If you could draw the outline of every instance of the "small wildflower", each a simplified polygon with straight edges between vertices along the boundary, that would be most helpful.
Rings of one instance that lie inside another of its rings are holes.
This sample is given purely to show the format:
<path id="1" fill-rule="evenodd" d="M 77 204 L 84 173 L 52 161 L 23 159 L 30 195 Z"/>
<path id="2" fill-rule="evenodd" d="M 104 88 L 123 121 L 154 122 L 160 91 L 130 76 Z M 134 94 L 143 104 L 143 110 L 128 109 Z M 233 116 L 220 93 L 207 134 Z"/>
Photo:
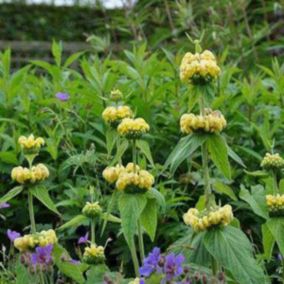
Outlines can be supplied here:
<path id="1" fill-rule="evenodd" d="M 6 235 L 7 233 L 7 236 L 11 242 L 14 242 L 14 240 L 22 236 L 21 235 L 21 234 L 16 231 L 11 231 L 13 230 L 8 229 Z"/>
<path id="2" fill-rule="evenodd" d="M 59 98 L 59 100 L 64 102 L 69 100 L 70 96 L 69 94 L 61 92 L 59 92 L 55 95 L 58 100 Z"/>
<path id="3" fill-rule="evenodd" d="M 10 204 L 6 202 L 2 202 L 4 203 L 0 203 L 0 209 L 3 209 L 11 207 L 10 206 Z"/>
<path id="4" fill-rule="evenodd" d="M 96 264 L 103 263 L 105 259 L 104 249 L 102 246 L 98 246 L 94 244 L 93 244 L 89 247 L 85 247 L 85 250 L 83 256 L 83 261 L 88 264 Z"/>
<path id="5" fill-rule="evenodd" d="M 150 129 L 150 127 L 143 118 L 138 118 L 134 119 L 128 118 L 124 118 L 118 126 L 117 129 L 118 133 L 122 136 L 124 136 L 129 139 L 139 139 L 143 134 L 147 133 Z"/>
<path id="6" fill-rule="evenodd" d="M 119 106 L 115 107 L 113 106 L 109 106 L 103 111 L 102 116 L 103 120 L 107 123 L 114 127 L 118 127 L 117 126 L 123 119 L 127 118 L 131 118 L 133 115 L 133 113 L 131 109 L 127 106 Z"/>
<path id="7" fill-rule="evenodd" d="M 38 151 L 45 143 L 44 139 L 41 137 L 37 137 L 36 139 L 32 133 L 31 135 L 27 137 L 25 136 L 20 136 L 18 140 L 18 142 L 20 145 L 24 150 L 33 151 Z"/>
<path id="8" fill-rule="evenodd" d="M 42 265 L 50 265 L 52 262 L 52 255 L 53 245 L 51 244 L 46 245 L 48 246 L 40 247 L 36 247 L 35 252 L 31 254 L 31 262 L 33 266 Z"/>
<path id="9" fill-rule="evenodd" d="M 78 244 L 86 244 L 88 241 L 89 237 L 89 233 L 87 232 L 85 235 L 80 237 L 78 241 Z"/>

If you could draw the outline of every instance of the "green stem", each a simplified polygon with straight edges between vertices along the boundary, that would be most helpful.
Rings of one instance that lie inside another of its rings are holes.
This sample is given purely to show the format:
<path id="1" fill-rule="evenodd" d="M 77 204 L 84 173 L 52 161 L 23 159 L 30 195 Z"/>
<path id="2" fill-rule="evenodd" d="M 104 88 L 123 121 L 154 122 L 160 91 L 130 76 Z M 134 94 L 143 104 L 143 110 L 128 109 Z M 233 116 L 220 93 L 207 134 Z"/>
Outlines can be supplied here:
<path id="1" fill-rule="evenodd" d="M 216 260 L 212 257 L 211 261 L 212 269 L 213 278 L 212 280 L 212 284 L 216 284 L 218 283 L 217 280 L 217 269 L 218 271 L 217 265 L 218 267 Z"/>
<path id="2" fill-rule="evenodd" d="M 274 194 L 280 193 L 279 192 L 277 177 L 277 174 L 274 172 L 272 172 L 273 184 L 273 190 Z"/>
<path id="3" fill-rule="evenodd" d="M 33 234 L 36 233 L 36 227 L 34 214 L 33 201 L 33 197 L 30 191 L 28 191 L 28 202 L 29 214 L 31 227 L 31 231 Z"/>
<path id="4" fill-rule="evenodd" d="M 136 277 L 139 277 L 139 264 L 136 252 L 136 248 L 135 246 L 134 239 L 133 239 L 131 244 L 129 246 L 130 250 L 133 263 L 135 273 Z"/>
<path id="5" fill-rule="evenodd" d="M 136 172 L 137 155 L 136 150 L 136 141 L 137 140 L 133 139 L 132 146 L 132 158 L 134 166 L 134 172 Z"/>
<path id="6" fill-rule="evenodd" d="M 142 226 L 140 221 L 139 219 L 137 223 L 138 229 L 138 233 L 139 247 L 140 255 L 141 263 L 143 263 L 145 256 L 145 251 L 144 246 L 143 235 Z"/>
<path id="7" fill-rule="evenodd" d="M 91 243 L 94 244 L 95 244 L 95 221 L 93 217 L 91 220 Z"/>
<path id="8" fill-rule="evenodd" d="M 282 255 L 282 283 L 284 284 L 284 260 Z"/>
<path id="9" fill-rule="evenodd" d="M 204 191 L 206 208 L 208 209 L 210 208 L 210 204 L 211 194 L 212 193 L 210 183 L 210 179 L 208 163 L 208 153 L 207 149 L 206 144 L 204 144 L 201 146 L 202 154 L 203 173 L 204 181 Z"/>

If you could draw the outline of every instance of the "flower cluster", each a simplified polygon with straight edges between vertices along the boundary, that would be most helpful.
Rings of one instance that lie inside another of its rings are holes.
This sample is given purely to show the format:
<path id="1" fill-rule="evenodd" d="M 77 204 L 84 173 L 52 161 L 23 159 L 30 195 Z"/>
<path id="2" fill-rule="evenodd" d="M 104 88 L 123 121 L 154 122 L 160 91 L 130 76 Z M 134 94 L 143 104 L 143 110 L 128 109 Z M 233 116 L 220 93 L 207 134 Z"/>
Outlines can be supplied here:
<path id="1" fill-rule="evenodd" d="M 233 219 L 232 207 L 230 205 L 226 205 L 222 207 L 218 207 L 213 210 L 209 212 L 205 211 L 203 212 L 199 212 L 196 208 L 192 208 L 187 211 L 183 216 L 184 221 L 186 225 L 190 225 L 193 229 L 195 231 L 202 231 L 211 228 L 211 227 L 223 225 L 224 226 L 228 225 Z"/>
<path id="2" fill-rule="evenodd" d="M 46 143 L 45 142 L 44 139 L 40 137 L 37 138 L 36 139 L 32 133 L 31 135 L 27 137 L 23 136 L 20 136 L 18 140 L 18 142 L 23 149 L 26 150 L 37 150 L 42 146 Z"/>
<path id="3" fill-rule="evenodd" d="M 284 216 L 284 194 L 281 195 L 279 194 L 275 195 L 266 195 L 266 203 L 268 207 L 269 211 L 269 214 L 272 216 Z"/>
<path id="4" fill-rule="evenodd" d="M 187 82 L 191 82 L 197 84 L 207 83 L 211 81 L 217 77 L 220 73 L 220 69 L 216 62 L 216 59 L 212 52 L 206 50 L 201 53 L 191 54 L 193 53 L 187 52 L 183 57 L 180 68 L 180 77 L 182 81 Z"/>
<path id="5" fill-rule="evenodd" d="M 20 166 L 13 168 L 11 174 L 11 178 L 21 184 L 27 183 L 28 182 L 33 183 L 42 181 L 49 177 L 49 170 L 44 164 L 40 163 L 36 165 L 29 168 L 31 169 Z"/>
<path id="6" fill-rule="evenodd" d="M 116 182 L 121 172 L 125 170 L 124 166 L 118 164 L 114 167 L 109 167 L 105 168 L 102 174 L 104 178 L 107 182 L 111 184 Z"/>
<path id="7" fill-rule="evenodd" d="M 101 214 L 102 210 L 101 205 L 100 207 L 99 202 L 87 202 L 83 208 L 82 211 L 83 214 L 88 217 L 93 218 Z"/>
<path id="8" fill-rule="evenodd" d="M 24 252 L 29 250 L 33 250 L 34 248 L 38 246 L 43 247 L 48 245 L 57 243 L 57 237 L 55 231 L 50 229 L 50 230 L 38 232 L 39 233 L 24 235 L 23 237 L 19 237 L 14 240 L 14 245 L 19 251 Z"/>
<path id="9" fill-rule="evenodd" d="M 121 166 L 123 165 L 118 165 L 115 167 L 109 167 L 104 170 L 103 175 L 108 182 L 112 183 L 116 182 L 116 188 L 121 191 L 124 191 L 130 193 L 139 193 L 144 192 L 150 189 L 154 182 L 154 178 L 148 171 L 140 169 L 138 165 L 132 163 L 128 163 L 126 167 Z"/>
<path id="10" fill-rule="evenodd" d="M 138 118 L 134 119 L 130 118 L 124 118 L 118 126 L 117 130 L 120 135 L 123 136 L 124 136 L 129 139 L 136 139 L 140 138 L 143 134 L 147 133 L 150 129 L 150 127 L 143 118 Z"/>
<path id="11" fill-rule="evenodd" d="M 205 115 L 196 115 L 192 113 L 187 114 L 183 114 L 180 120 L 180 122 L 181 132 L 187 134 L 198 131 L 213 133 L 220 132 L 225 128 L 227 123 L 223 115 L 218 111 L 213 111 L 209 109 L 206 109 L 206 111 Z"/>
<path id="12" fill-rule="evenodd" d="M 261 163 L 261 167 L 262 167 L 267 170 L 271 170 L 280 169 L 284 167 L 284 160 L 278 153 L 274 154 L 266 153 L 266 154 Z"/>
<path id="13" fill-rule="evenodd" d="M 131 110 L 128 106 L 116 106 L 118 107 L 113 106 L 109 106 L 103 111 L 102 116 L 105 122 L 106 122 L 116 127 L 121 121 L 121 120 L 125 118 L 129 118 L 133 116 L 133 114 Z"/>
<path id="14" fill-rule="evenodd" d="M 88 264 L 96 264 L 104 262 L 105 258 L 104 249 L 102 246 L 98 246 L 92 243 L 90 247 L 85 247 L 84 253 L 83 256 L 83 261 Z"/>
<path id="15" fill-rule="evenodd" d="M 184 256 L 180 254 L 176 256 L 173 252 L 167 255 L 162 255 L 159 248 L 155 247 L 143 261 L 143 266 L 139 270 L 142 277 L 147 278 L 154 274 L 158 274 L 162 277 L 160 283 L 172 283 L 189 284 L 190 282 L 189 278 L 186 274 L 183 265 L 184 260 L 185 260 Z M 140 279 L 140 284 L 144 283 L 144 279 Z"/>

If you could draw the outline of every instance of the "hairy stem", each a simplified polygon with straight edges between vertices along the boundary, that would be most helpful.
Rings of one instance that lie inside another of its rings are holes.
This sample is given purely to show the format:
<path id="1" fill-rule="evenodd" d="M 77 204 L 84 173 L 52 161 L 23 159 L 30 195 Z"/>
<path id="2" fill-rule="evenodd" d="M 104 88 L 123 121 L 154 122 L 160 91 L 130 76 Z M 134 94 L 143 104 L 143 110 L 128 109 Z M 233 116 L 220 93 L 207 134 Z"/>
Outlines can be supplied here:
<path id="1" fill-rule="evenodd" d="M 210 206 L 211 192 L 210 179 L 208 163 L 208 153 L 206 144 L 204 144 L 201 146 L 202 154 L 202 161 L 203 169 L 204 187 L 204 191 L 206 207 L 208 210 Z"/>
<path id="2" fill-rule="evenodd" d="M 134 242 L 134 238 L 129 246 L 130 250 L 133 263 L 135 273 L 136 277 L 139 277 L 139 264 L 136 251 L 136 247 Z"/>
<path id="3" fill-rule="evenodd" d="M 94 244 L 95 244 L 95 221 L 93 217 L 91 220 L 91 243 Z"/>
<path id="4" fill-rule="evenodd" d="M 33 201 L 33 197 L 30 191 L 28 191 L 28 202 L 29 214 L 31 227 L 31 231 L 33 234 L 36 233 L 36 227 L 34 213 Z"/>
<path id="5" fill-rule="evenodd" d="M 275 194 L 279 193 L 278 183 L 277 178 L 277 174 L 274 172 L 272 172 L 273 184 L 273 193 Z"/>
<path id="6" fill-rule="evenodd" d="M 144 246 L 143 235 L 142 226 L 140 221 L 139 219 L 137 223 L 138 229 L 138 233 L 139 247 L 140 255 L 141 263 L 143 263 L 145 256 L 145 251 Z"/>

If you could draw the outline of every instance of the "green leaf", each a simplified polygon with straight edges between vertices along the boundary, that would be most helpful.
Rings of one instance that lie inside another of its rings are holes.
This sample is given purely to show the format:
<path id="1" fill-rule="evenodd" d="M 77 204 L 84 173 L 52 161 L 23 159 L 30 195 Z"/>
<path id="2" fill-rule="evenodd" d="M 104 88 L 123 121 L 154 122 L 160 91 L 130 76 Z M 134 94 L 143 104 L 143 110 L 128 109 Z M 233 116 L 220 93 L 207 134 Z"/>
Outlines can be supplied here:
<path id="1" fill-rule="evenodd" d="M 283 239 L 284 233 L 284 218 L 279 218 L 273 217 L 275 218 L 271 218 L 266 222 L 267 226 L 274 238 L 282 255 L 284 255 L 284 237 Z"/>
<path id="2" fill-rule="evenodd" d="M 253 188 L 251 193 L 242 185 L 241 184 L 241 189 L 239 195 L 240 198 L 249 204 L 253 212 L 259 216 L 260 216 L 265 219 L 268 219 L 268 214 L 266 205 L 265 194 L 264 189 L 259 187 Z"/>
<path id="3" fill-rule="evenodd" d="M 174 149 L 169 156 L 165 163 L 164 168 L 165 169 L 169 166 L 170 166 L 170 170 L 173 174 L 174 173 L 178 167 L 184 160 L 188 158 L 195 152 L 197 148 L 203 144 L 206 140 L 208 136 L 203 134 L 192 134 L 187 136 L 180 139 L 180 140 Z"/>
<path id="4" fill-rule="evenodd" d="M 85 53 L 83 52 L 77 52 L 73 54 L 68 57 L 64 64 L 65 69 L 67 67 L 68 67 L 75 61 Z"/>
<path id="5" fill-rule="evenodd" d="M 15 152 L 11 151 L 7 151 L 5 152 L 0 152 L 0 160 L 4 162 L 5 163 L 11 164 L 13 165 L 17 165 L 18 163 L 17 154 L 16 156 Z"/>
<path id="6" fill-rule="evenodd" d="M 116 142 L 118 138 L 117 132 L 114 130 L 115 129 L 109 128 L 106 133 L 106 146 L 108 155 L 110 155 Z"/>
<path id="7" fill-rule="evenodd" d="M 73 227 L 81 225 L 82 223 L 88 220 L 88 218 L 86 216 L 82 215 L 78 215 L 76 216 L 58 228 L 58 230 L 63 230 L 70 227 Z"/>
<path id="8" fill-rule="evenodd" d="M 87 279 L 86 284 L 95 284 L 93 283 L 100 284 L 104 284 L 104 275 L 109 271 L 108 267 L 104 264 L 100 264 L 98 265 L 92 266 L 90 270 L 87 273 Z"/>
<path id="9" fill-rule="evenodd" d="M 262 242 L 264 251 L 264 255 L 265 259 L 269 261 L 271 259 L 273 248 L 275 244 L 275 239 L 268 226 L 267 223 L 263 223 L 261 227 L 262 233 Z"/>
<path id="10" fill-rule="evenodd" d="M 252 172 L 248 171 L 245 170 L 245 173 L 251 176 L 258 177 L 267 177 L 269 176 L 268 172 L 259 170 L 255 171 Z"/>
<path id="11" fill-rule="evenodd" d="M 237 198 L 231 187 L 230 187 L 227 185 L 219 181 L 216 181 L 213 185 L 214 190 L 218 193 L 227 195 L 228 196 L 233 200 L 236 201 L 237 199 Z"/>
<path id="12" fill-rule="evenodd" d="M 52 54 L 55 60 L 57 66 L 60 66 L 61 64 L 62 47 L 62 43 L 60 42 L 53 41 L 52 46 Z"/>
<path id="13" fill-rule="evenodd" d="M 195 206 L 195 208 L 199 210 L 199 211 L 203 211 L 201 210 L 205 209 L 206 202 L 206 198 L 205 195 L 201 195 L 198 200 Z"/>
<path id="14" fill-rule="evenodd" d="M 243 167 L 246 168 L 246 167 L 242 160 L 232 149 L 232 148 L 227 145 L 228 153 L 229 157 L 233 159 L 236 162 Z"/>
<path id="15" fill-rule="evenodd" d="M 1 198 L 0 199 L 0 203 L 2 203 L 6 202 L 10 200 L 22 192 L 23 188 L 23 186 L 17 186 L 12 189 Z"/>
<path id="16" fill-rule="evenodd" d="M 154 199 L 155 199 L 157 203 L 161 208 L 163 212 L 165 211 L 166 207 L 166 202 L 164 197 L 157 189 L 153 188 L 152 189 L 146 192 L 146 194 L 147 198 Z"/>
<path id="17" fill-rule="evenodd" d="M 145 230 L 148 234 L 151 240 L 154 241 L 157 225 L 157 203 L 155 199 L 148 199 L 145 207 L 141 214 L 140 219 L 141 223 Z"/>
<path id="18" fill-rule="evenodd" d="M 122 224 L 122 230 L 126 240 L 129 246 L 132 246 L 134 234 L 135 234 L 137 227 L 137 222 L 142 212 L 146 205 L 147 201 L 146 196 L 143 194 L 132 194 L 122 193 L 119 197 L 118 201 L 118 205 L 120 213 Z"/>
<path id="19" fill-rule="evenodd" d="M 223 173 L 226 178 L 230 179 L 231 177 L 231 171 L 229 162 L 228 157 L 228 151 L 226 142 L 224 138 L 219 134 L 210 135 L 206 142 L 208 149 L 209 152 L 212 160 L 218 169 Z"/>
<path id="20" fill-rule="evenodd" d="M 152 166 L 154 166 L 154 163 L 151 152 L 149 145 L 146 141 L 142 140 L 137 140 L 136 143 L 137 149 L 138 147 L 145 156 Z"/>
<path id="21" fill-rule="evenodd" d="M 102 213 L 101 216 L 102 219 L 115 223 L 121 223 L 121 219 L 109 213 L 105 212 L 106 213 Z"/>
<path id="22" fill-rule="evenodd" d="M 249 241 L 243 232 L 239 229 L 229 226 L 223 228 L 217 228 L 212 230 L 206 231 L 204 238 L 204 244 L 207 249 L 211 255 L 215 258 L 217 262 L 230 272 L 235 280 L 240 284 L 254 284 L 265 283 L 265 276 L 261 268 L 257 264 L 252 254 L 252 249 L 251 245 Z"/>
<path id="23" fill-rule="evenodd" d="M 37 281 L 37 280 L 34 274 L 29 273 L 27 268 L 19 261 L 18 261 L 16 265 L 16 270 L 15 268 L 16 276 L 16 280 L 15 284 L 25 284 L 36 283 Z M 7 282 L 3 282 L 3 284 L 5 283 L 9 283 Z"/>
<path id="24" fill-rule="evenodd" d="M 29 189 L 34 197 L 35 197 L 44 205 L 50 210 L 60 216 L 60 214 L 57 209 L 55 205 L 49 195 L 47 188 L 46 188 L 43 186 L 36 186 L 30 189 Z"/>
<path id="25" fill-rule="evenodd" d="M 77 283 L 81 284 L 86 283 L 79 265 L 73 264 L 67 260 L 71 258 L 67 252 L 64 248 L 57 244 L 58 245 L 54 245 L 53 251 L 52 253 L 53 259 L 60 272 L 67 276 L 68 277 L 76 281 L 76 283 Z"/>
<path id="26" fill-rule="evenodd" d="M 118 148 L 115 156 L 110 165 L 113 165 L 117 163 L 121 158 L 126 151 L 129 145 L 128 141 L 126 140 L 124 140 L 120 145 L 119 143 Z"/>

